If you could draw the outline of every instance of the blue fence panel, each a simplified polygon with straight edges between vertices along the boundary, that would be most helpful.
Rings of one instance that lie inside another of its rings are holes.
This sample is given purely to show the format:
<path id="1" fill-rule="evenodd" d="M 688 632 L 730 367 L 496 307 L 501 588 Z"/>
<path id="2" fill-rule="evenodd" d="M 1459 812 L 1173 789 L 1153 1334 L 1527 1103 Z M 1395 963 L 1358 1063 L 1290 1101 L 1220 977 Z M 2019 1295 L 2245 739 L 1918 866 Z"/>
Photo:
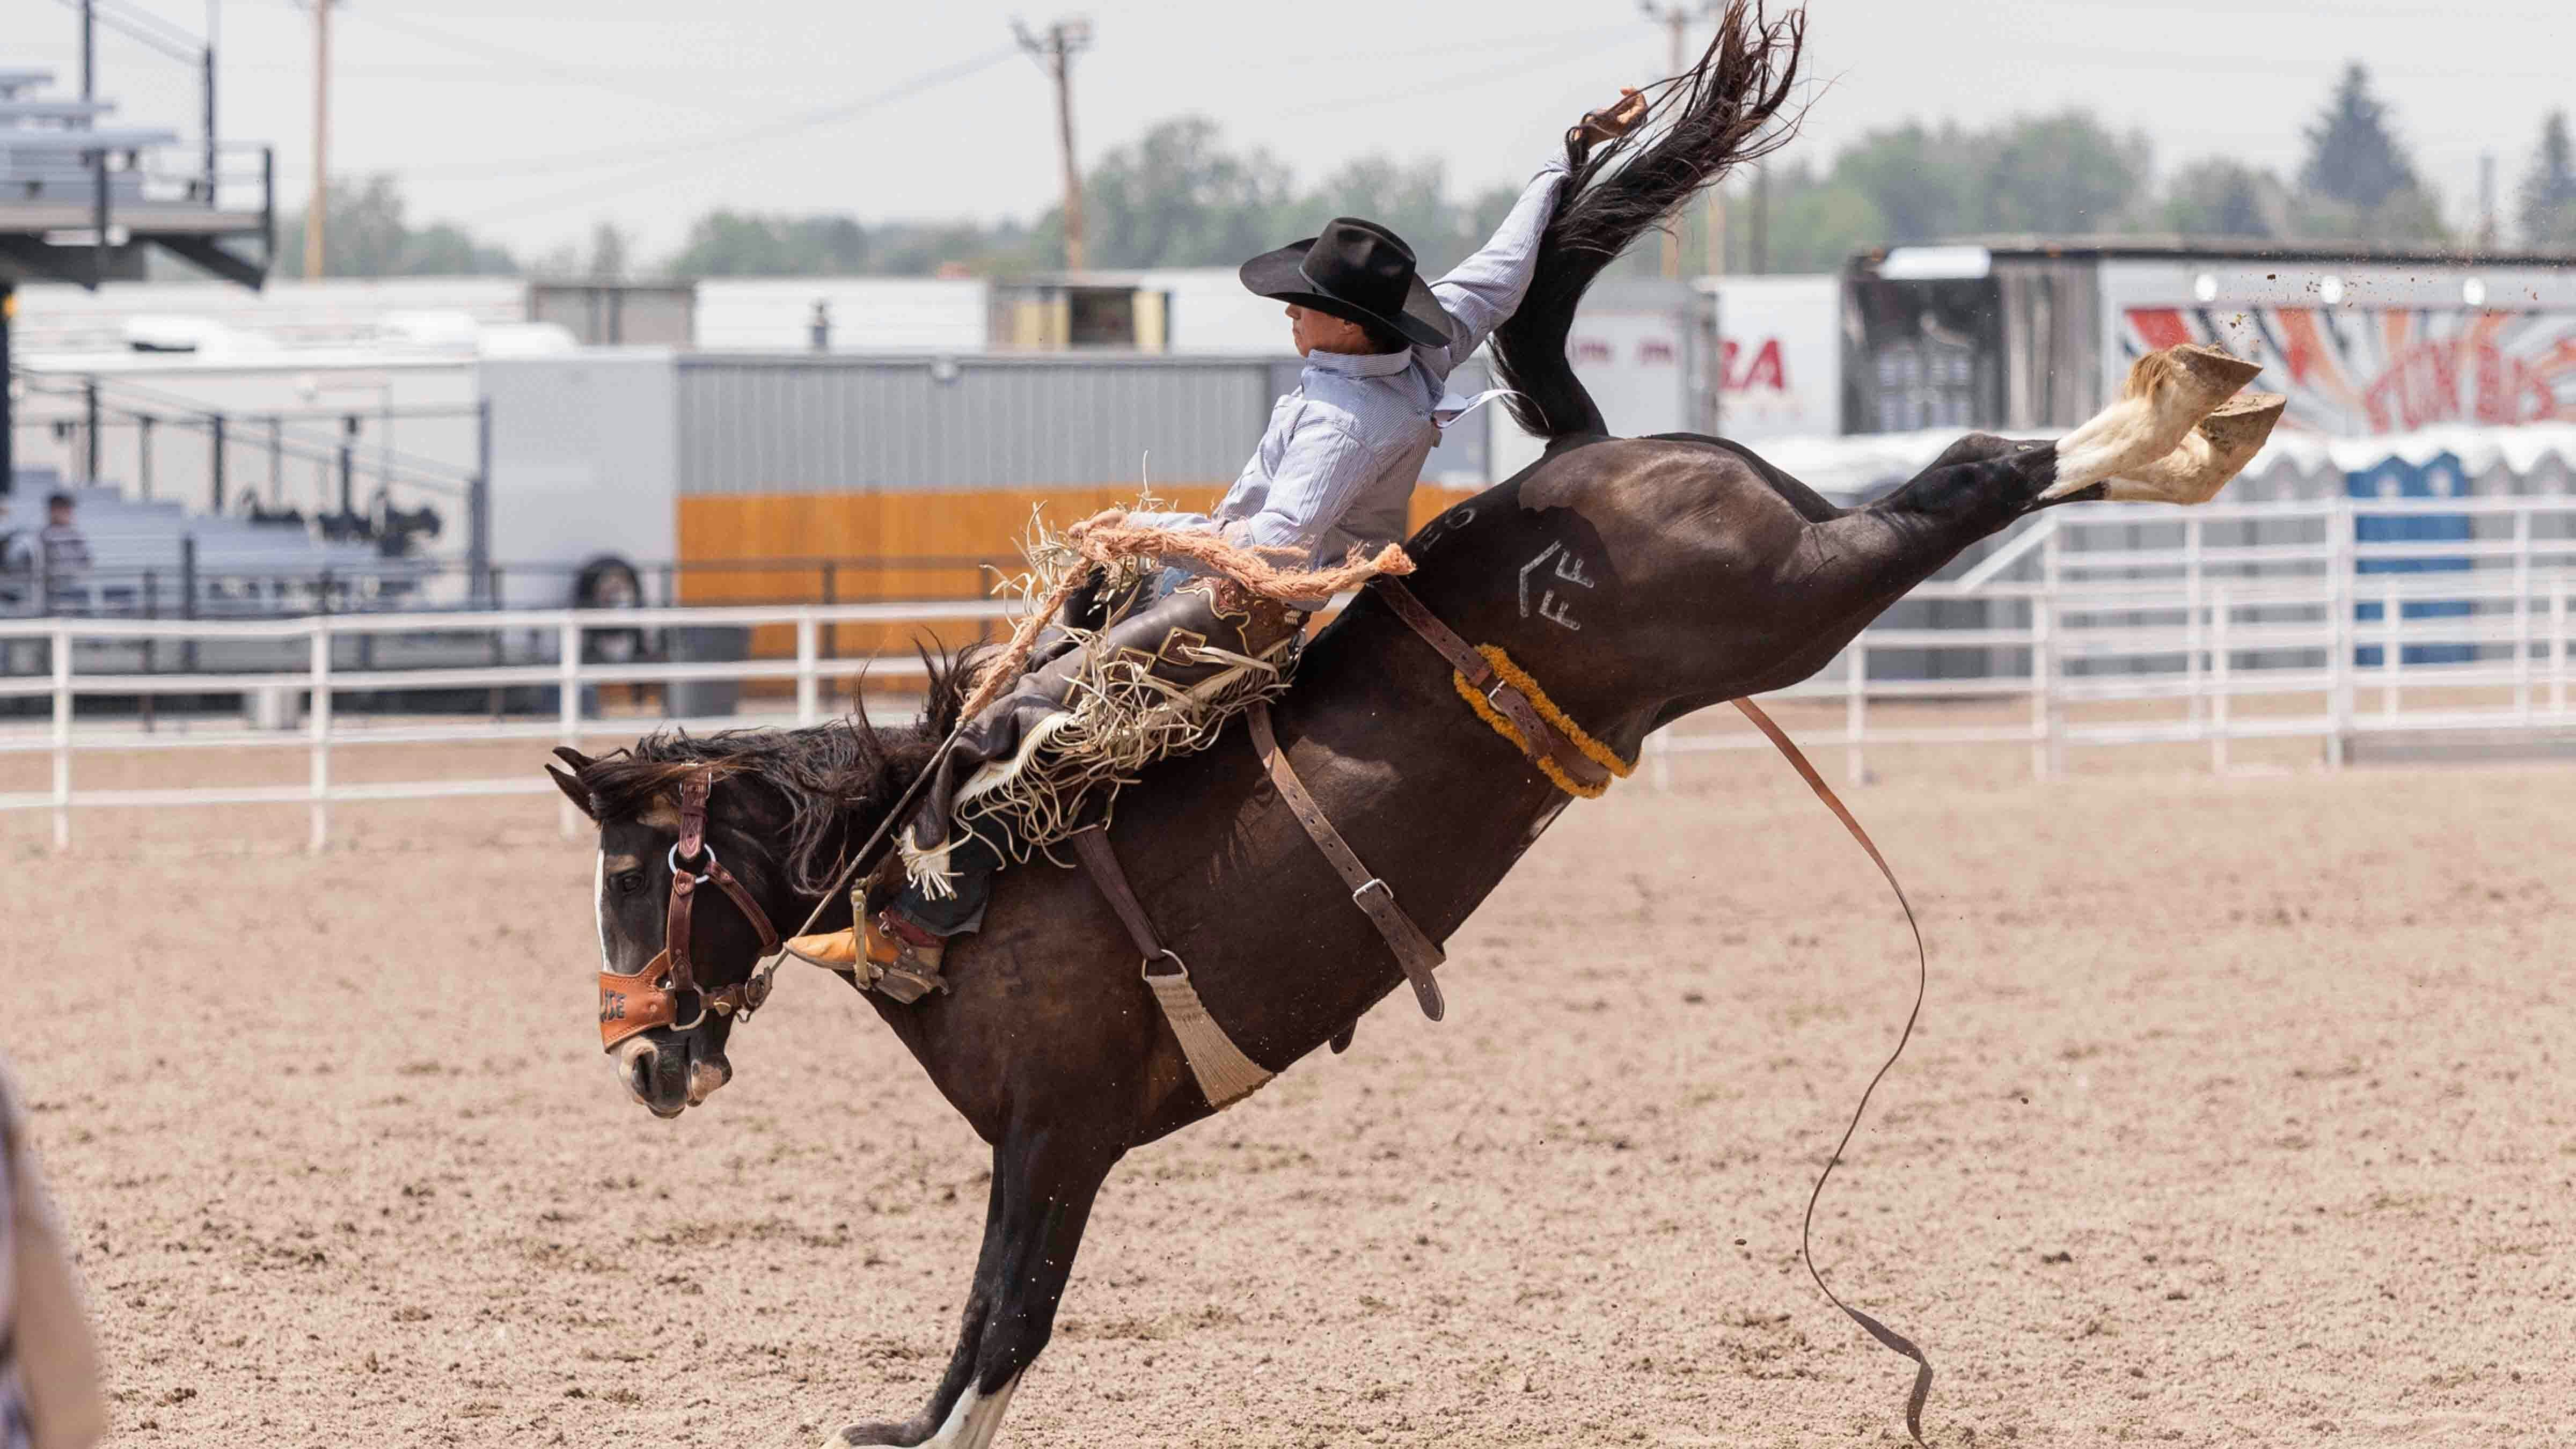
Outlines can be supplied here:
<path id="1" fill-rule="evenodd" d="M 2419 466 L 2391 456 L 2371 468 L 2347 473 L 2347 494 L 2355 500 L 2463 497 L 2468 490 L 2464 469 L 2458 457 L 2445 451 Z M 2468 514 L 2373 515 L 2364 511 L 2354 519 L 2357 543 L 2419 542 L 2463 542 L 2472 538 L 2472 520 Z M 2355 570 L 2361 574 L 2460 572 L 2472 568 L 2471 558 L 2429 553 L 2420 556 L 2359 559 Z M 2403 644 L 2401 662 L 2408 665 L 2465 662 L 2475 659 L 2477 645 L 2463 643 Z M 2470 600 L 2401 600 L 2401 619 L 2464 617 L 2474 612 Z M 2354 609 L 2357 623 L 2373 626 L 2384 618 L 2384 601 L 2358 600 Z M 2355 648 L 2355 665 L 2374 668 L 2382 662 L 2383 646 L 2366 643 Z"/>

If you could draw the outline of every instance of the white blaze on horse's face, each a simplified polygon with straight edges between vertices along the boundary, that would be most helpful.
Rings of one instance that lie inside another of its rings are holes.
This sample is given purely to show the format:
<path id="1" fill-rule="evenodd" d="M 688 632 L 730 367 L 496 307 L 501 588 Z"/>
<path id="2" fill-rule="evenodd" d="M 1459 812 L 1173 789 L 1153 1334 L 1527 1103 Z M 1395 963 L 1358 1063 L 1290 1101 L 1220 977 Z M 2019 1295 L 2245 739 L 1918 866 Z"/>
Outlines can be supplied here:
<path id="1" fill-rule="evenodd" d="M 594 887 L 595 931 L 599 945 L 602 972 L 613 971 L 608 944 L 607 857 L 604 844 L 595 857 Z"/>

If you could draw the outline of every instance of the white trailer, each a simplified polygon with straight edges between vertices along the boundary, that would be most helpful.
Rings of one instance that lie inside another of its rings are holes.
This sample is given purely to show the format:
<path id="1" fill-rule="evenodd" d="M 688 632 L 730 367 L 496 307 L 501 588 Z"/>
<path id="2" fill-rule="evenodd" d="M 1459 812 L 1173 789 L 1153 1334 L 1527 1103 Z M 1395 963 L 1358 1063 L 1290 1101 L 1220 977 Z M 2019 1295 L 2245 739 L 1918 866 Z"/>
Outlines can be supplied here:
<path id="1" fill-rule="evenodd" d="M 2284 428 L 2330 436 L 2372 436 L 2445 424 L 2506 425 L 2576 419 L 2576 257 L 2424 253 L 2192 241 L 2105 244 L 2019 240 L 1899 247 L 1856 256 L 1843 275 L 1843 431 L 1870 434 L 1935 427 L 2019 430 L 2073 426 L 2108 401 L 2136 356 L 2183 341 L 2214 342 L 2266 366 L 2251 386 L 2290 397 Z"/>

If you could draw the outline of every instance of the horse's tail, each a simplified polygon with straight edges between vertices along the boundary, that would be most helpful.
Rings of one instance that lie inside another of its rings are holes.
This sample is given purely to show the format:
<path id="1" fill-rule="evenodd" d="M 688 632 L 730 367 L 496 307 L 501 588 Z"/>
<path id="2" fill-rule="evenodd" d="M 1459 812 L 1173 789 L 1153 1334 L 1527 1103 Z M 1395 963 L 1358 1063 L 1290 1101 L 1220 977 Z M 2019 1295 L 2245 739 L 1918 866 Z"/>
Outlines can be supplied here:
<path id="1" fill-rule="evenodd" d="M 1597 274 L 1648 230 L 1664 225 L 1691 197 L 1735 165 L 1764 156 L 1788 140 L 1797 119 L 1787 112 L 1803 44 L 1803 8 L 1771 21 L 1758 0 L 1729 0 L 1716 37 L 1694 68 L 1664 83 L 1650 123 L 1599 147 L 1587 160 L 1568 148 L 1574 167 L 1542 240 L 1532 281 L 1519 310 L 1490 337 L 1498 379 L 1516 392 L 1507 403 L 1524 429 L 1548 438 L 1607 431 L 1600 413 L 1566 359 L 1566 342 L 1579 301 Z"/>

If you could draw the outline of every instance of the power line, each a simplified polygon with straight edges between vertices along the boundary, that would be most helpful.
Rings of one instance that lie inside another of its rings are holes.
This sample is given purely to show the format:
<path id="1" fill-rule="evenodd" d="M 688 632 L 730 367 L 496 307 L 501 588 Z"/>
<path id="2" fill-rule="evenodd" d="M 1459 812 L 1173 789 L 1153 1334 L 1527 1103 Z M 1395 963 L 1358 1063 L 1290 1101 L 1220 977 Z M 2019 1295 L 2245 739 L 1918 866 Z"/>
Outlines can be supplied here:
<path id="1" fill-rule="evenodd" d="M 510 178 L 561 174 L 635 163 L 648 145 L 655 153 L 645 170 L 673 157 L 835 123 L 887 103 L 991 67 L 1017 54 L 1016 47 L 1005 47 L 944 68 L 913 77 L 888 90 L 855 102 L 841 103 L 735 131 L 697 138 L 666 141 L 649 139 L 611 147 L 532 158 L 483 159 L 467 162 L 438 162 L 387 167 L 408 177 L 474 176 Z"/>
<path id="2" fill-rule="evenodd" d="M 729 134 L 675 145 L 659 145 L 652 160 L 597 185 L 555 195 L 535 205 L 521 203 L 463 216 L 461 222 L 484 222 L 503 216 L 521 217 L 545 215 L 628 189 L 632 183 L 666 170 L 674 157 L 734 147 L 747 142 L 834 124 L 992 67 L 1018 54 L 1017 46 L 1009 46 L 917 76 L 861 100 L 812 111 Z M 528 175 L 544 169 L 513 166 L 511 170 Z M 493 168 L 488 164 L 475 169 L 488 174 Z M 623 148 L 623 154 L 632 155 L 634 148 Z"/>
<path id="3" fill-rule="evenodd" d="M 567 65 L 552 57 L 491 43 L 478 37 L 442 30 L 380 8 L 354 12 L 366 21 L 477 58 L 523 67 L 527 70 L 569 84 L 593 88 L 661 104 L 687 104 L 673 95 L 672 89 L 636 87 L 580 67 Z"/>

